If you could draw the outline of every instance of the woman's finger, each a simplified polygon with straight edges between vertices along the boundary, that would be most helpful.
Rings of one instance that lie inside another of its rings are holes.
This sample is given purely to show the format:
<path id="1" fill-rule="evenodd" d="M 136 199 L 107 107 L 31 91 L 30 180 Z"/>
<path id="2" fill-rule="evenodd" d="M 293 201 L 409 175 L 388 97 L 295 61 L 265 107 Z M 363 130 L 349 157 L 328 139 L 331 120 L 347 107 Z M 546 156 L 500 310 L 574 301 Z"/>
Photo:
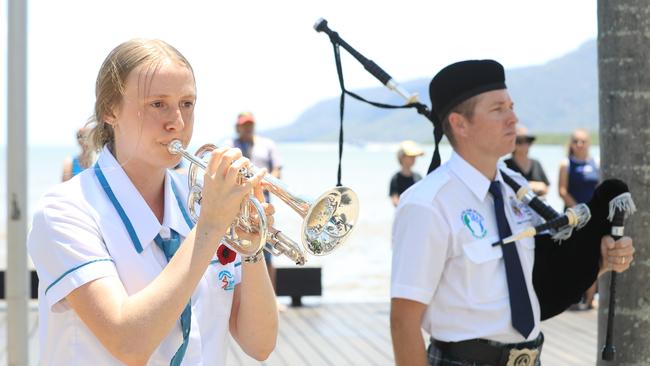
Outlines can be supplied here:
<path id="1" fill-rule="evenodd" d="M 223 179 L 227 174 L 229 168 L 234 161 L 241 157 L 241 150 L 234 148 L 230 148 L 222 153 L 220 161 L 216 162 L 212 168 L 213 170 L 213 174 L 218 174 L 219 178 Z"/>
<path id="2" fill-rule="evenodd" d="M 233 161 L 227 169 L 225 176 L 225 180 L 231 184 L 243 185 L 241 184 L 245 183 L 240 181 L 242 179 L 241 170 L 246 167 L 251 163 L 247 158 L 241 156 Z"/>
<path id="3" fill-rule="evenodd" d="M 261 205 L 263 205 L 265 212 L 267 216 L 270 216 L 275 214 L 275 208 L 272 204 L 268 203 L 264 203 Z"/>
<path id="4" fill-rule="evenodd" d="M 221 162 L 223 154 L 229 149 L 225 147 L 221 147 L 216 149 L 211 152 L 210 158 L 207 165 L 205 174 L 212 176 L 218 171 L 217 168 Z"/>
<path id="5" fill-rule="evenodd" d="M 274 218 L 273 216 L 275 213 L 275 209 L 273 205 L 268 203 L 263 203 L 263 206 L 265 210 L 265 213 L 267 220 L 269 226 L 273 226 L 274 222 Z"/>
<path id="6" fill-rule="evenodd" d="M 265 181 L 261 180 L 259 184 L 253 184 L 253 192 L 255 197 L 261 202 L 266 202 L 266 199 L 263 193 L 264 189 L 264 185 Z M 260 169 L 262 170 L 265 175 L 267 171 L 264 167 L 264 169 Z M 263 176 L 262 174 L 262 178 L 263 180 Z"/>

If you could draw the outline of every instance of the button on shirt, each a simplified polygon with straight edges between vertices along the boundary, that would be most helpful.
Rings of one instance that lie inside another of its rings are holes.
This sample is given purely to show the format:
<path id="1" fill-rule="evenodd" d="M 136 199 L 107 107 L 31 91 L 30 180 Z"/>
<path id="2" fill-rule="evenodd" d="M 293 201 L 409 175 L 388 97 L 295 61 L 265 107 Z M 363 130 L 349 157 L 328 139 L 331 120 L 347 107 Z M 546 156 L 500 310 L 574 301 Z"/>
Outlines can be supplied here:
<path id="1" fill-rule="evenodd" d="M 100 278 L 112 276 L 118 277 L 129 295 L 135 294 L 156 278 L 167 264 L 165 255 L 152 240 L 159 234 L 165 238 L 170 236 L 170 228 L 180 234 L 182 241 L 189 234 L 191 222 L 183 210 L 187 193 L 186 183 L 176 174 L 168 171 L 165 178 L 163 224 L 159 222 L 110 152 L 105 147 L 98 158 L 98 165 L 115 197 L 134 230 L 130 233 L 99 181 L 94 169 L 86 170 L 69 181 L 55 187 L 42 198 L 39 209 L 35 214 L 27 245 L 39 276 L 40 364 L 55 365 L 90 364 L 94 366 L 122 364 L 108 352 L 81 320 L 65 299 L 70 292 L 86 283 Z M 241 279 L 241 262 L 239 258 L 225 266 L 220 264 L 215 255 L 191 297 L 191 329 L 188 345 L 182 365 L 224 365 L 226 360 L 228 325 L 234 289 Z M 151 356 L 147 365 L 167 365 L 184 340 L 179 320 L 176 325 Z"/>
<path id="2" fill-rule="evenodd" d="M 404 193 L 397 208 L 393 231 L 393 250 L 391 284 L 391 297 L 413 300 L 427 305 L 421 327 L 434 338 L 441 341 L 458 341 L 481 338 L 507 343 L 521 342 L 525 340 L 512 326 L 507 282 L 501 246 L 492 246 L 499 238 L 492 196 L 488 192 L 489 180 L 457 154 L 453 153 L 448 161 Z M 516 200 L 514 191 L 504 183 L 499 170 L 495 179 L 500 181 L 505 204 L 505 212 L 513 234 L 539 223 L 539 219 L 530 208 Z M 515 242 L 517 247 L 533 310 L 535 325 L 528 339 L 534 339 L 539 334 L 540 306 L 532 284 L 532 274 L 534 262 L 534 238 L 528 238 Z M 499 163 L 498 168 L 512 177 L 522 186 L 527 184 L 525 179 Z"/>

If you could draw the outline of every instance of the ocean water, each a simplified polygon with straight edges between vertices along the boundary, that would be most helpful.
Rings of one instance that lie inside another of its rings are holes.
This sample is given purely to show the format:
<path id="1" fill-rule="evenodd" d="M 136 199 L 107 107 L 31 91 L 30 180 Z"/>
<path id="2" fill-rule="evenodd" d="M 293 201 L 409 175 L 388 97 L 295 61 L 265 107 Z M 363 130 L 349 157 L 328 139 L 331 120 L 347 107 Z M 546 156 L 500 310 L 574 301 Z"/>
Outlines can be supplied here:
<path id="1" fill-rule="evenodd" d="M 309 256 L 307 266 L 321 266 L 323 273 L 324 296 L 311 301 L 387 301 L 389 295 L 390 261 L 391 256 L 390 239 L 394 209 L 388 196 L 388 186 L 390 178 L 399 168 L 396 157 L 397 143 L 344 145 L 342 172 L 342 183 L 355 191 L 360 199 L 360 214 L 357 226 L 347 242 L 339 249 L 327 256 L 319 257 Z M 337 184 L 338 145 L 333 143 L 284 143 L 278 145 L 283 161 L 283 179 L 292 193 L 315 198 Z M 63 160 L 76 152 L 75 147 L 34 147 L 28 149 L 28 206 L 29 218 L 37 206 L 39 198 L 52 186 L 60 182 Z M 566 155 L 566 148 L 558 145 L 532 145 L 530 156 L 540 160 L 551 183 L 548 202 L 559 211 L 563 206 L 557 192 L 558 164 Z M 6 192 L 6 147 L 0 148 L 0 268 L 6 268 L 6 219 L 7 215 Z M 301 223 L 300 217 L 278 199 L 272 200 L 276 207 L 275 226 L 298 242 Z M 425 175 L 434 146 L 424 146 L 425 156 L 417 159 L 414 170 Z M 452 151 L 448 145 L 441 145 L 441 155 L 444 162 L 450 155 Z M 293 266 L 292 262 L 284 258 L 275 258 L 274 263 L 279 266 Z M 599 156 L 598 147 L 592 147 L 592 156 Z"/>

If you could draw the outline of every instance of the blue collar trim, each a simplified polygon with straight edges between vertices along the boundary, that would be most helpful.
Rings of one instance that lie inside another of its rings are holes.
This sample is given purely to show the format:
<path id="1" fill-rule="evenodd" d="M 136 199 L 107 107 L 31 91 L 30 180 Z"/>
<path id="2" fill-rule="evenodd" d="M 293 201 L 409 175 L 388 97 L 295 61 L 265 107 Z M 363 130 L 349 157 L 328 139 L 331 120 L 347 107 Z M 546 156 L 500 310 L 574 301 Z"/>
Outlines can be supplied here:
<path id="1" fill-rule="evenodd" d="M 143 251 L 143 248 L 133 226 L 121 205 L 120 204 L 114 194 L 98 163 L 94 164 L 94 170 L 97 177 L 102 187 L 116 210 L 122 221 L 128 233 L 137 252 L 140 253 Z"/>

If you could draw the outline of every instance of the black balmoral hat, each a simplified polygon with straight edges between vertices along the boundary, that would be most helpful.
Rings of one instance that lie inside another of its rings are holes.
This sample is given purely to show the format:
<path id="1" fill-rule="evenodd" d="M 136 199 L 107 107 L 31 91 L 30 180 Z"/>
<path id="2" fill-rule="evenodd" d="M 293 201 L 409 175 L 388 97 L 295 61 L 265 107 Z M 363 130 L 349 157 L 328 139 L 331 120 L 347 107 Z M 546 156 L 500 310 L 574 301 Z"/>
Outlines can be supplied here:
<path id="1" fill-rule="evenodd" d="M 470 60 L 454 63 L 444 68 L 436 74 L 430 83 L 429 90 L 432 108 L 441 122 L 453 108 L 464 101 L 474 96 L 484 92 L 506 88 L 504 69 L 501 64 L 493 60 Z"/>
<path id="2" fill-rule="evenodd" d="M 434 125 L 434 135 L 435 149 L 428 172 L 435 170 L 440 164 L 438 145 L 442 136 L 442 122 L 454 107 L 466 100 L 479 94 L 493 90 L 506 89 L 504 68 L 501 64 L 493 60 L 468 60 L 452 64 L 439 71 L 430 82 L 429 89 L 431 104 L 431 113 L 430 118 Z"/>

